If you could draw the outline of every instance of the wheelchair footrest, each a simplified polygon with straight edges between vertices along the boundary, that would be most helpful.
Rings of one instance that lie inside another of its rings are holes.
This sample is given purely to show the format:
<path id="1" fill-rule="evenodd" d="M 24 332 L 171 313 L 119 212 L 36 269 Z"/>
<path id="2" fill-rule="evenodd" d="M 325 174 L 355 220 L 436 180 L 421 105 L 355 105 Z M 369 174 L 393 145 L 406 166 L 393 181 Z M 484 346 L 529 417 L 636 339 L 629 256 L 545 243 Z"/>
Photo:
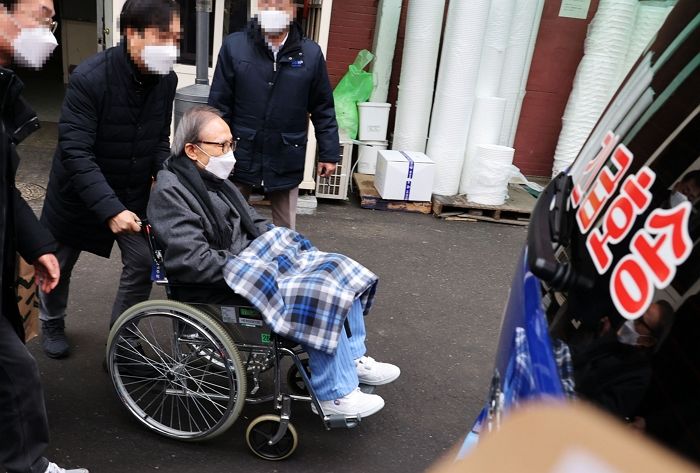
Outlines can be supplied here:
<path id="1" fill-rule="evenodd" d="M 331 415 L 325 416 L 324 421 L 327 428 L 332 429 L 343 428 L 347 428 L 347 429 L 356 427 L 360 423 L 361 419 L 359 416 L 355 417 L 350 417 L 338 414 Z"/>

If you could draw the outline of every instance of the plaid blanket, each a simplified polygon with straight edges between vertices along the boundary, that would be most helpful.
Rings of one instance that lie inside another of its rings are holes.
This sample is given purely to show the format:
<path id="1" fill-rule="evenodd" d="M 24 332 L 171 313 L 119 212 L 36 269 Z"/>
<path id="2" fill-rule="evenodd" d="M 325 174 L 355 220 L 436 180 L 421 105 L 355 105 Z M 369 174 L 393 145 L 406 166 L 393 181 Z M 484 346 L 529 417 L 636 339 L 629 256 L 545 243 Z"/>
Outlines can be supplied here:
<path id="1" fill-rule="evenodd" d="M 572 356 L 570 348 L 566 343 L 559 339 L 553 339 L 552 342 L 556 363 L 562 383 L 563 390 L 566 396 L 571 399 L 576 399 L 574 372 Z"/>
<path id="2" fill-rule="evenodd" d="M 344 255 L 319 251 L 305 237 L 287 228 L 275 227 L 259 237 L 237 256 L 229 259 L 224 268 L 224 279 L 233 291 L 249 300 L 263 315 L 266 322 L 274 332 L 309 347 L 331 354 L 335 352 L 345 319 L 355 299 L 359 298 L 365 315 L 370 311 L 378 280 L 376 275 L 358 263 Z"/>

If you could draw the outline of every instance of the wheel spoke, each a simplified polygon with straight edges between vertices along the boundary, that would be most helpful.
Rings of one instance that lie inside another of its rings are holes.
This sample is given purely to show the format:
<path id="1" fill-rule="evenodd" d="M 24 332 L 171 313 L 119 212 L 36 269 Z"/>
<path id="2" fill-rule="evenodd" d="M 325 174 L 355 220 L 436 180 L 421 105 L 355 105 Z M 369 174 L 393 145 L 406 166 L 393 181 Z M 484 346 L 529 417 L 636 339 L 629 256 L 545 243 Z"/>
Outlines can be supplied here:
<path id="1" fill-rule="evenodd" d="M 167 354 L 159 345 L 157 346 L 152 343 L 143 333 L 138 327 L 134 325 L 135 329 L 138 331 L 138 335 L 141 340 L 148 344 L 148 345 L 160 359 L 161 363 L 164 365 L 168 365 L 163 357 L 163 355 L 168 358 L 170 363 L 174 363 L 176 360 L 172 357 Z M 149 321 L 151 324 L 152 326 L 152 321 Z M 154 340 L 155 342 L 155 335 Z"/>
<path id="2" fill-rule="evenodd" d="M 205 385 L 208 386 L 210 391 L 213 391 L 212 394 L 221 395 L 223 396 L 228 395 L 224 392 L 218 391 L 216 388 L 227 390 L 231 390 L 230 389 L 222 385 L 207 381 L 202 378 L 198 378 L 194 376 L 189 374 L 189 370 L 185 369 L 182 370 L 192 382 L 196 384 L 198 388 L 202 389 Z M 196 392 L 205 392 L 199 390 Z"/>
<path id="3" fill-rule="evenodd" d="M 191 439 L 212 437 L 229 427 L 238 415 L 245 398 L 237 394 L 246 384 L 246 378 L 239 378 L 245 371 L 235 345 L 226 330 L 217 319 L 192 307 L 170 301 L 149 301 L 121 318 L 110 339 L 109 357 L 113 367 L 111 374 L 122 401 L 141 423 L 161 434 L 174 438 Z"/>
<path id="4" fill-rule="evenodd" d="M 144 412 L 147 412 L 151 405 L 159 399 L 160 398 L 156 396 L 143 408 Z M 164 389 L 161 393 L 160 397 L 164 399 L 165 395 L 165 391 Z M 142 396 L 139 400 L 149 392 L 150 392 L 150 388 L 149 391 Z M 151 415 L 152 418 L 155 415 Z"/>
<path id="5" fill-rule="evenodd" d="M 143 366 L 144 362 L 156 370 L 159 374 L 163 375 L 162 369 L 166 367 L 167 365 L 155 362 L 133 347 L 128 340 L 122 337 L 123 345 L 121 342 L 118 346 L 119 349 L 127 351 L 140 357 L 140 359 L 132 358 L 121 353 L 117 353 L 116 357 L 128 360 L 132 363 L 116 362 L 114 363 L 118 366 Z"/>

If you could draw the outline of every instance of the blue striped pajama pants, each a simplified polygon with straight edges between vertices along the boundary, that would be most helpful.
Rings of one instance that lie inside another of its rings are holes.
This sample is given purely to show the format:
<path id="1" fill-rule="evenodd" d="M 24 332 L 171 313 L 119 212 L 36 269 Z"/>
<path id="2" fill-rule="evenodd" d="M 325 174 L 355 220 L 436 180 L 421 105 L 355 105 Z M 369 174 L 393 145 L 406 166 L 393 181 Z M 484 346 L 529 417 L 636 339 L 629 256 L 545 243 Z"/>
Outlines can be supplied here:
<path id="1" fill-rule="evenodd" d="M 341 334 L 336 351 L 332 356 L 326 352 L 304 347 L 309 355 L 309 364 L 312 375 L 311 384 L 319 400 L 335 400 L 348 394 L 358 387 L 359 383 L 354 360 L 363 356 L 366 352 L 365 341 L 366 334 L 361 303 L 356 298 L 347 317 L 352 337 L 348 338 L 345 329 L 341 330 Z"/>

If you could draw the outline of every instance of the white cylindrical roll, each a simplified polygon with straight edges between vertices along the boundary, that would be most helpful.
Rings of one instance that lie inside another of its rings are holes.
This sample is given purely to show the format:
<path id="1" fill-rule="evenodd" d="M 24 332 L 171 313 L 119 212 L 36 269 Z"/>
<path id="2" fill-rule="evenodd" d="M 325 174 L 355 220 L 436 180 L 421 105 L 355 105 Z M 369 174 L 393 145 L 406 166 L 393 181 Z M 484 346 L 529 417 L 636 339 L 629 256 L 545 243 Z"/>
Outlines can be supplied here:
<path id="1" fill-rule="evenodd" d="M 473 163 L 473 182 L 467 195 L 467 199 L 471 202 L 484 205 L 502 205 L 508 197 L 508 182 L 514 176 L 519 174 L 519 170 L 512 165 L 514 154 L 514 148 L 497 145 L 477 145 Z"/>
<path id="2" fill-rule="evenodd" d="M 434 91 L 436 67 L 444 12 L 445 0 L 411 0 L 408 9 L 399 91 L 392 149 L 398 150 L 424 152 L 425 151 Z"/>
<path id="3" fill-rule="evenodd" d="M 433 184 L 433 193 L 444 195 L 455 195 L 458 191 L 465 150 L 467 133 L 474 102 L 474 92 L 479 72 L 479 65 L 489 9 L 489 0 L 474 0 L 466 2 L 450 2 L 445 30 L 442 53 L 430 128 L 430 133 L 426 154 L 436 163 L 436 172 Z"/>
<path id="4" fill-rule="evenodd" d="M 616 91 L 629 47 L 638 7 L 638 0 L 601 0 L 598 9 L 589 29 L 584 45 L 584 55 L 577 69 L 572 91 L 567 104 L 562 121 L 562 128 L 556 150 L 553 168 L 553 176 L 565 170 L 575 159 L 610 99 Z"/>
<path id="5" fill-rule="evenodd" d="M 375 59 L 372 63 L 370 69 L 373 73 L 374 83 L 374 88 L 369 102 L 386 102 L 388 94 L 390 80 L 400 19 L 402 4 L 402 0 L 381 0 L 378 8 L 375 29 L 374 41 L 372 50 L 375 55 Z"/>
<path id="6" fill-rule="evenodd" d="M 477 97 L 471 119 L 467 142 L 466 150 L 459 188 L 459 193 L 468 193 L 472 180 L 474 157 L 478 145 L 497 145 L 500 132 L 506 103 L 505 99 L 498 97 Z"/>
<path id="7" fill-rule="evenodd" d="M 476 90 L 476 96 L 498 96 L 501 77 L 510 30 L 515 4 L 515 0 L 491 0 L 486 31 L 483 44 Z"/>
<path id="8" fill-rule="evenodd" d="M 515 136 L 515 132 L 521 104 L 524 97 L 526 85 L 540 21 L 544 0 L 516 0 L 514 13 L 512 19 L 500 80 L 498 96 L 505 98 L 506 102 L 504 117 L 499 139 L 500 144 L 512 146 Z"/>
<path id="9" fill-rule="evenodd" d="M 660 5 L 640 3 L 631 37 L 630 42 L 625 61 L 625 65 L 620 74 L 618 81 L 621 82 L 634 64 L 655 36 L 673 7 L 669 5 Z"/>

